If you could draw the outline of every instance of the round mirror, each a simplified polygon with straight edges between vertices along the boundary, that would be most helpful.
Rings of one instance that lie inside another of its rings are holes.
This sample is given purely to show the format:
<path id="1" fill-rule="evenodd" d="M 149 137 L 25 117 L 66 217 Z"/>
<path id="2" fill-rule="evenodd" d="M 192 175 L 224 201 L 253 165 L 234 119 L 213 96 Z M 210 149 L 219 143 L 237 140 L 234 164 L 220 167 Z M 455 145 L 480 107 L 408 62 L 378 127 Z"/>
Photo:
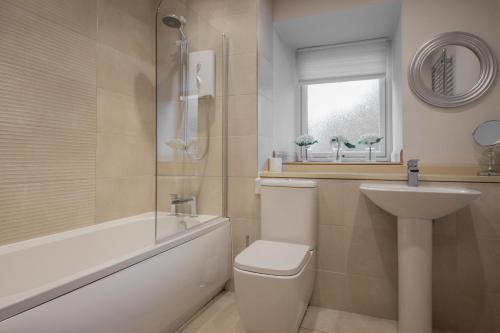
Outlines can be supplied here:
<path id="1" fill-rule="evenodd" d="M 477 127 L 473 134 L 474 140 L 481 146 L 488 147 L 493 146 L 500 143 L 500 120 L 494 120 L 488 121 L 483 123 Z"/>
<path id="2" fill-rule="evenodd" d="M 497 66 L 496 59 L 486 43 L 478 37 L 471 34 L 460 32 L 449 32 L 437 36 L 423 45 L 412 60 L 409 76 L 410 87 L 415 94 L 424 101 L 432 105 L 442 107 L 454 107 L 466 104 L 478 98 L 485 93 L 493 83 L 497 72 Z"/>

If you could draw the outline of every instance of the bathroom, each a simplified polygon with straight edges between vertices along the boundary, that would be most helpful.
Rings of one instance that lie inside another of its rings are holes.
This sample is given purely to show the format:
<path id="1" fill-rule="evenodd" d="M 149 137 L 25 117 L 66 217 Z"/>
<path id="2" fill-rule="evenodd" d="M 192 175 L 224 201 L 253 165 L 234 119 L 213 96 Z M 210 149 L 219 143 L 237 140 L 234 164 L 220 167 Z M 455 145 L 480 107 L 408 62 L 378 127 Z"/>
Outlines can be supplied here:
<path id="1" fill-rule="evenodd" d="M 0 333 L 161 333 L 380 333 L 500 333 L 500 161 L 500 88 L 496 80 L 500 38 L 500 0 L 70 0 L 0 0 Z M 460 65 L 459 50 L 473 61 Z"/>

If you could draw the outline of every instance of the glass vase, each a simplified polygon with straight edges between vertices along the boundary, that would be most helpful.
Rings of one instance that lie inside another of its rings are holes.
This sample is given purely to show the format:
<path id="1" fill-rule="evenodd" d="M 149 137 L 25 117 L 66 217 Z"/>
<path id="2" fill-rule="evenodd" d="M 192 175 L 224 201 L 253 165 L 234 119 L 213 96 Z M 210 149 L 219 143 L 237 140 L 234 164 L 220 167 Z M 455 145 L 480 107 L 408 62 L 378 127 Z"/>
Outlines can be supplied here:
<path id="1" fill-rule="evenodd" d="M 343 159 L 343 151 L 342 147 L 338 146 L 333 146 L 333 162 L 337 163 L 341 163 Z"/>
<path id="2" fill-rule="evenodd" d="M 303 146 L 298 146 L 297 153 L 296 151 L 297 159 L 296 157 L 297 162 L 305 162 L 305 151 Z"/>
<path id="3" fill-rule="evenodd" d="M 310 146 L 299 146 L 298 149 L 299 147 L 297 154 L 297 161 L 300 162 L 306 162 L 311 160 L 311 155 L 312 157 Z"/>
<path id="4" fill-rule="evenodd" d="M 308 162 L 306 161 L 311 161 L 312 159 L 312 148 L 311 150 L 310 146 L 306 146 L 305 149 L 305 161 Z"/>
<path id="5" fill-rule="evenodd" d="M 376 162 L 376 152 L 372 145 L 366 148 L 366 161 L 372 163 Z"/>

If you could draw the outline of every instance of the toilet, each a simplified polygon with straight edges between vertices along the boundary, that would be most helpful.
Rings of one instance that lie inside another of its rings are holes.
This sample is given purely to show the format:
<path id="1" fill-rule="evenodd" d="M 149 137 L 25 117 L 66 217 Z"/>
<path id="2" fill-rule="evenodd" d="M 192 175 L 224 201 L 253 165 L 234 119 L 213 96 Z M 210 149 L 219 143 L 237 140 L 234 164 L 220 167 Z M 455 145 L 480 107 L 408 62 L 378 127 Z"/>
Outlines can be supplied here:
<path id="1" fill-rule="evenodd" d="M 315 256 L 317 233 L 316 217 L 317 211 L 317 182 L 308 180 L 284 179 L 260 179 L 257 186 L 261 196 L 261 240 L 255 241 L 235 258 L 234 267 L 234 280 L 237 303 L 243 327 L 247 333 L 297 333 L 311 296 L 315 277 Z"/>

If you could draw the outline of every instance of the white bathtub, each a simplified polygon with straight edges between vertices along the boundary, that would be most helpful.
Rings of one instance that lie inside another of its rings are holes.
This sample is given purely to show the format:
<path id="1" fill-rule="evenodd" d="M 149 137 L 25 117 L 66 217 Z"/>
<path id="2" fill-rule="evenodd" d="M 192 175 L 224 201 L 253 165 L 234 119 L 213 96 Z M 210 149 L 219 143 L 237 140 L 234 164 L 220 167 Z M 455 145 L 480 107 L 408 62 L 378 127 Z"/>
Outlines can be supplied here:
<path id="1" fill-rule="evenodd" d="M 80 333 L 120 332 L 163 333 L 172 332 L 188 319 L 205 303 L 222 289 L 231 272 L 230 227 L 227 219 L 208 216 L 193 218 L 172 217 L 165 214 L 158 214 L 158 234 L 160 241 L 155 244 L 155 213 L 148 213 L 138 216 L 109 222 L 0 247 L 0 333 Z"/>

